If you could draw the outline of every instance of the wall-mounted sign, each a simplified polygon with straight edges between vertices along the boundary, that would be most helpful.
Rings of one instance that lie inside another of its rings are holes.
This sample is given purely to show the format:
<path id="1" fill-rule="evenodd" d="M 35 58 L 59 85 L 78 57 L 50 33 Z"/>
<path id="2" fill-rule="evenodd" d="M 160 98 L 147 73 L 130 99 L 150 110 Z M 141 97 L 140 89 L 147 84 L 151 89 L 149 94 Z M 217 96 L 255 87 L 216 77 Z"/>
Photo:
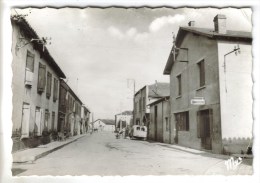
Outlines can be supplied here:
<path id="1" fill-rule="evenodd" d="M 205 101 L 204 97 L 193 97 L 195 98 L 191 99 L 191 104 L 194 105 L 205 105 Z"/>

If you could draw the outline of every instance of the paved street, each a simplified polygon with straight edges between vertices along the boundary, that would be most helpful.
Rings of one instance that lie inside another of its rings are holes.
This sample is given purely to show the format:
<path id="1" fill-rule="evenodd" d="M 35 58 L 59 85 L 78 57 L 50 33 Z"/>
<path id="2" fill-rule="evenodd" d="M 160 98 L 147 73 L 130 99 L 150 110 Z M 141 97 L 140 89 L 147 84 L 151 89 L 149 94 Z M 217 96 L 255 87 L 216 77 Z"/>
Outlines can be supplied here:
<path id="1" fill-rule="evenodd" d="M 116 139 L 114 133 L 110 132 L 98 132 L 91 135 L 89 134 L 66 146 L 39 159 L 32 163 L 13 163 L 13 169 L 14 175 L 20 176 L 37 175 L 102 175 L 106 176 L 113 175 L 183 175 L 187 174 L 192 175 L 219 174 L 229 175 L 238 174 L 252 174 L 252 166 L 245 164 L 241 165 L 234 171 L 228 171 L 224 163 L 228 156 L 216 155 L 186 148 L 177 148 L 180 146 L 157 143 L 153 143 L 145 141 L 124 139 Z"/>

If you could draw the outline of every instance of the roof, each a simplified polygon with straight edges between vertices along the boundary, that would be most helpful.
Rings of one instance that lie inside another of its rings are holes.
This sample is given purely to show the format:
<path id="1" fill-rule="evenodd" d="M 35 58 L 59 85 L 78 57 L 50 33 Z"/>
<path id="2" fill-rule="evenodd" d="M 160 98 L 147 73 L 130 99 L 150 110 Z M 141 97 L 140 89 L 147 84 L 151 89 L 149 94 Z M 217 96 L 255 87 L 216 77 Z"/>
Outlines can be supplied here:
<path id="1" fill-rule="evenodd" d="M 166 101 L 170 99 L 170 96 L 166 96 L 166 97 L 161 98 L 149 104 L 149 106 L 152 106 L 157 104 L 163 101 Z"/>
<path id="2" fill-rule="evenodd" d="M 142 90 L 147 86 L 148 88 L 148 97 L 160 97 L 169 96 L 170 92 L 170 84 L 168 83 L 161 82 L 157 82 L 157 83 L 149 85 L 146 85 L 139 90 L 135 93 L 135 96 Z"/>
<path id="3" fill-rule="evenodd" d="M 180 27 L 176 38 L 176 46 L 179 47 L 186 33 L 189 32 L 203 36 L 213 39 L 223 40 L 223 39 L 232 41 L 237 40 L 242 40 L 250 42 L 252 42 L 252 33 L 250 32 L 241 31 L 227 30 L 228 31 L 224 34 L 217 33 L 214 29 L 202 28 L 195 27 L 191 27 L 183 26 L 185 27 Z M 170 53 L 165 67 L 164 70 L 163 74 L 167 75 L 168 73 L 169 75 L 173 64 L 173 61 L 172 54 Z M 173 49 L 172 47 L 171 52 Z"/>
<path id="4" fill-rule="evenodd" d="M 107 125 L 115 125 L 115 120 L 111 119 L 99 119 Z"/>
<path id="5" fill-rule="evenodd" d="M 162 97 L 169 96 L 170 94 L 170 85 L 169 83 L 157 82 L 157 83 L 150 85 L 148 85 L 149 90 L 148 91 L 148 97 L 154 97 L 154 98 L 158 97 Z"/>
<path id="6" fill-rule="evenodd" d="M 124 112 L 117 114 L 115 115 L 133 115 L 133 111 L 124 111 Z"/>
<path id="7" fill-rule="evenodd" d="M 115 121 L 112 119 L 98 119 L 93 122 L 91 122 L 91 124 L 96 122 L 100 121 L 107 125 L 115 125 Z"/>
<path id="8" fill-rule="evenodd" d="M 66 78 L 65 74 L 63 72 L 56 62 L 55 62 L 53 58 L 50 54 L 47 48 L 44 45 L 44 52 L 43 49 L 43 45 L 38 44 L 34 41 L 35 42 L 30 42 L 33 44 L 34 48 L 40 52 L 41 57 L 43 57 L 50 66 L 51 67 L 55 70 L 58 76 L 62 78 Z M 17 18 L 11 18 L 11 21 L 17 24 L 23 31 L 25 36 L 30 39 L 40 39 L 36 32 L 30 25 L 25 18 L 21 17 Z"/>

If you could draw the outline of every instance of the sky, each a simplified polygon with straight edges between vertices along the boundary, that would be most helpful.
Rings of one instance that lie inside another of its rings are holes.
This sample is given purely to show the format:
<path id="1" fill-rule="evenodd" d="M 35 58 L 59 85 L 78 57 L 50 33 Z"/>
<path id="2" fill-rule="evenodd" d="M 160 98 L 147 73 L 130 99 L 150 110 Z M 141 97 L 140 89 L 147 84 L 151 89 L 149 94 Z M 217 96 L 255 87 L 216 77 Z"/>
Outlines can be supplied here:
<path id="1" fill-rule="evenodd" d="M 66 75 L 66 80 L 85 105 L 94 113 L 94 119 L 103 118 L 114 119 L 114 115 L 124 111 L 133 109 L 133 83 L 135 82 L 135 91 L 138 91 L 143 86 L 155 83 L 155 79 L 159 82 L 169 82 L 169 75 L 163 75 L 163 71 L 172 46 L 172 42 L 173 32 L 176 36 L 180 26 L 187 26 L 189 21 L 195 21 L 195 27 L 213 28 L 213 18 L 218 14 L 225 14 L 227 18 L 227 29 L 232 30 L 251 31 L 252 27 L 251 19 L 252 13 L 251 9 L 237 9 L 229 8 L 225 9 L 205 8 L 198 9 L 186 8 L 175 9 L 171 8 L 157 8 L 153 9 L 147 8 L 130 9 L 120 8 L 108 8 L 104 9 L 96 8 L 87 8 L 83 9 L 73 8 L 64 8 L 60 9 L 44 8 L 41 9 L 31 8 L 12 10 L 12 13 L 27 14 L 26 18 L 32 27 L 40 37 L 51 37 L 51 45 L 46 46 L 50 53 Z"/>

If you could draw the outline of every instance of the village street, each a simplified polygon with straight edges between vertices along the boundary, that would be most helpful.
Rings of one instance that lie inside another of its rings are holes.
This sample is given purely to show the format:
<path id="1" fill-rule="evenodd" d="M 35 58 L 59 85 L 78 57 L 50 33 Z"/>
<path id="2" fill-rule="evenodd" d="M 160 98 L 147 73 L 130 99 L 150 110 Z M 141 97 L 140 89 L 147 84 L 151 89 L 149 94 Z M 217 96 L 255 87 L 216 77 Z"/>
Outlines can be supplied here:
<path id="1" fill-rule="evenodd" d="M 119 175 L 123 176 L 130 175 L 183 175 L 187 174 L 192 175 L 219 174 L 224 175 L 241 174 L 252 174 L 252 166 L 245 164 L 241 164 L 235 171 L 227 170 L 224 162 L 229 158 L 228 156 L 211 154 L 206 152 L 194 150 L 173 145 L 136 140 L 124 139 L 116 139 L 114 133 L 110 132 L 96 132 L 91 135 L 89 133 L 76 141 L 56 151 L 51 153 L 44 157 L 39 159 L 32 163 L 25 163 L 13 164 L 13 172 L 18 176 L 41 175 L 92 175 L 100 175 L 104 176 Z M 242 163 L 246 163 L 244 159 Z"/>

